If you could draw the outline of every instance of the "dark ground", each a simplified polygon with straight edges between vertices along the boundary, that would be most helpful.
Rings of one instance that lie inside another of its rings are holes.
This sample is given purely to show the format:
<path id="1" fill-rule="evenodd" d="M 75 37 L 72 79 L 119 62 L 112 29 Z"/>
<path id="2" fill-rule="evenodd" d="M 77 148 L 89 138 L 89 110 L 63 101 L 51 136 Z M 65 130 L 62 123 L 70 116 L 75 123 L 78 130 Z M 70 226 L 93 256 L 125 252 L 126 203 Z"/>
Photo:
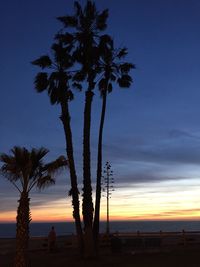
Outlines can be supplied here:
<path id="1" fill-rule="evenodd" d="M 75 267 L 103 267 L 101 266 L 110 267 L 174 267 L 200 267 L 200 250 L 196 248 L 191 250 L 186 249 L 176 250 L 170 252 L 144 253 L 140 253 L 132 255 L 131 253 L 117 253 L 115 254 L 108 251 L 103 251 L 97 260 L 81 260 L 74 250 L 63 251 L 59 251 L 50 255 L 47 251 L 33 251 L 29 253 L 30 257 L 30 267 L 62 267 L 66 266 Z M 0 255 L 0 267 L 11 267 L 12 265 L 14 255 L 10 253 L 6 255 Z"/>
<path id="2" fill-rule="evenodd" d="M 57 250 L 53 253 L 49 253 L 47 247 L 47 238 L 31 238 L 29 246 L 30 252 L 29 250 L 30 267 L 200 267 L 200 243 L 188 243 L 185 245 L 179 242 L 175 245 L 170 244 L 170 245 L 161 246 L 156 248 L 142 248 L 135 250 L 132 245 L 136 244 L 131 242 L 131 246 L 122 245 L 119 252 L 112 252 L 111 249 L 112 244 L 108 245 L 107 243 L 101 247 L 98 259 L 86 260 L 81 259 L 77 253 L 77 249 L 73 245 L 72 239 L 65 237 L 59 237 L 57 240 Z M 0 239 L 0 267 L 12 267 L 13 263 L 15 247 L 15 239 Z"/>

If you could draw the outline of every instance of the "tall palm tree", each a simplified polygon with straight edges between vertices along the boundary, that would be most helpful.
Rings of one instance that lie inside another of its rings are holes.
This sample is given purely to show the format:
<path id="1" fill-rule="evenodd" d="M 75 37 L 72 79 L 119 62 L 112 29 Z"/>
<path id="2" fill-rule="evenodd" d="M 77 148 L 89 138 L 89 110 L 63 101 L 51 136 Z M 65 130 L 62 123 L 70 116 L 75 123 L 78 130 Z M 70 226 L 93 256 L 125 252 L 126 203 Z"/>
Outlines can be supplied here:
<path id="1" fill-rule="evenodd" d="M 20 195 L 19 204 L 17 211 L 17 215 L 16 219 L 17 223 L 16 228 L 16 250 L 14 266 L 17 267 L 25 267 L 29 266 L 28 259 L 29 226 L 31 220 L 29 203 L 30 201 L 29 194 L 32 189 L 36 187 L 42 189 L 56 182 L 52 175 L 58 170 L 62 167 L 67 165 L 66 159 L 62 156 L 51 162 L 45 165 L 43 161 L 44 156 L 48 153 L 48 150 L 44 148 L 36 149 L 31 149 L 30 151 L 23 147 L 19 147 L 15 146 L 11 151 L 11 155 L 5 154 L 0 154 L 0 160 L 3 164 L 1 168 L 1 174 L 5 176 L 15 187 L 19 191 Z"/>
<path id="2" fill-rule="evenodd" d="M 85 254 L 92 255 L 94 246 L 93 245 L 92 227 L 93 221 L 93 212 L 94 212 L 92 196 L 91 175 L 91 167 L 90 144 L 91 115 L 93 95 L 93 90 L 95 86 L 95 82 L 94 81 L 97 74 L 97 67 L 99 58 L 98 45 L 101 31 L 105 30 L 107 26 L 106 22 L 108 15 L 108 10 L 104 10 L 100 14 L 96 9 L 95 3 L 88 0 L 84 8 L 76 1 L 74 5 L 75 9 L 75 14 L 72 16 L 66 16 L 57 18 L 64 24 L 65 29 L 70 27 L 76 30 L 73 34 L 77 44 L 76 52 L 74 54 L 78 63 L 82 64 L 82 70 L 76 75 L 85 77 L 88 83 L 88 87 L 85 93 L 84 121 L 83 132 L 83 203 L 82 207 L 85 235 L 86 243 Z"/>
<path id="3" fill-rule="evenodd" d="M 70 194 L 72 195 L 73 217 L 74 217 L 80 252 L 82 253 L 83 249 L 83 240 L 80 213 L 79 193 L 78 188 L 77 177 L 73 149 L 73 143 L 71 125 L 70 121 L 71 119 L 69 109 L 69 103 L 73 98 L 73 93 L 70 89 L 70 81 L 72 77 L 72 72 L 69 70 L 73 67 L 74 61 L 71 52 L 73 45 L 73 39 L 72 35 L 59 33 L 55 38 L 60 40 L 53 44 L 52 49 L 52 58 L 47 55 L 42 56 L 38 59 L 31 63 L 40 67 L 47 70 L 46 72 L 42 72 L 38 73 L 35 79 L 35 87 L 38 93 L 39 92 L 47 91 L 52 105 L 59 104 L 61 108 L 61 114 L 60 118 L 62 122 L 64 130 L 66 145 L 66 153 L 68 158 L 69 164 L 70 175 L 71 183 L 71 187 Z M 72 86 L 81 89 L 81 85 L 77 82 L 73 82 Z"/>
<path id="4" fill-rule="evenodd" d="M 112 92 L 113 87 L 113 83 L 117 83 L 119 87 L 126 88 L 130 87 L 132 80 L 131 76 L 129 74 L 130 70 L 135 67 L 133 64 L 129 63 L 123 61 L 123 59 L 127 54 L 127 49 L 125 48 L 119 49 L 115 49 L 113 44 L 113 40 L 107 35 L 102 36 L 99 46 L 101 55 L 99 67 L 99 71 L 101 74 L 101 78 L 98 84 L 100 92 L 102 99 L 102 106 L 100 123 L 99 128 L 98 146 L 97 167 L 96 195 L 95 208 L 95 213 L 93 226 L 93 230 L 96 247 L 96 249 L 98 248 L 97 243 L 98 245 L 99 226 L 100 210 L 101 188 L 102 166 L 102 144 L 104 123 L 106 110 L 107 97 L 108 93 Z"/>

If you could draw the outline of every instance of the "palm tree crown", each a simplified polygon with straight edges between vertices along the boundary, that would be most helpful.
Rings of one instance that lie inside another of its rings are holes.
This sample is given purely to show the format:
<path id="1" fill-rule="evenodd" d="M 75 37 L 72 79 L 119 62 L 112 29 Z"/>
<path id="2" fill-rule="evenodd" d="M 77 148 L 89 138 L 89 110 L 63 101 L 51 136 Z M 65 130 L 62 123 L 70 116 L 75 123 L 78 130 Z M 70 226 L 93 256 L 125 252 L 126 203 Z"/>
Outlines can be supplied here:
<path id="1" fill-rule="evenodd" d="M 130 87 L 132 82 L 132 79 L 130 75 L 130 70 L 135 68 L 134 64 L 123 61 L 124 57 L 128 54 L 128 52 L 126 48 L 122 48 L 116 49 L 114 47 L 113 41 L 108 35 L 104 35 L 101 39 L 99 46 L 100 54 L 101 55 L 98 67 L 100 75 L 100 76 L 98 84 L 101 94 L 105 92 L 109 93 L 112 92 L 113 86 L 113 82 L 115 82 L 120 86 L 118 87 L 126 88 Z"/>
<path id="2" fill-rule="evenodd" d="M 98 64 L 99 54 L 98 45 L 100 37 L 100 33 L 105 30 L 107 26 L 108 10 L 106 9 L 99 13 L 96 8 L 95 3 L 91 1 L 88 1 L 83 9 L 77 1 L 75 1 L 74 6 L 75 12 L 73 16 L 66 16 L 58 17 L 58 20 L 62 22 L 66 29 L 73 28 L 74 32 L 70 34 L 69 32 L 62 34 L 57 36 L 59 40 L 65 40 L 69 38 L 73 39 L 73 41 L 75 48 L 73 55 L 77 62 L 82 65 L 82 69 L 78 72 L 74 78 L 76 80 L 81 81 L 87 78 L 89 85 L 90 90 L 94 89 L 95 84 L 94 81 L 96 74 L 96 65 Z"/>
<path id="3" fill-rule="evenodd" d="M 38 93 L 48 90 L 47 91 L 50 98 L 51 104 L 59 104 L 73 99 L 73 93 L 70 89 L 70 82 L 73 73 L 71 69 L 74 63 L 73 56 L 72 58 L 71 52 L 72 46 L 69 44 L 66 46 L 62 40 L 53 44 L 51 48 L 52 53 L 52 57 L 45 55 L 32 62 L 32 64 L 48 70 L 45 72 L 40 72 L 36 75 L 35 82 L 35 87 Z M 75 82 L 71 85 L 81 90 L 81 85 Z"/>
<path id="4" fill-rule="evenodd" d="M 30 151 L 23 147 L 19 147 L 15 146 L 11 151 L 12 155 L 4 154 L 0 154 L 0 160 L 3 164 L 1 168 L 1 174 L 5 177 L 17 188 L 19 192 L 30 192 L 33 187 L 35 186 L 41 189 L 45 187 L 55 183 L 55 179 L 54 179 L 53 175 L 58 169 L 67 165 L 67 162 L 64 156 L 61 156 L 54 161 L 44 165 L 43 158 L 49 151 L 44 148 L 36 149 L 34 148 Z"/>

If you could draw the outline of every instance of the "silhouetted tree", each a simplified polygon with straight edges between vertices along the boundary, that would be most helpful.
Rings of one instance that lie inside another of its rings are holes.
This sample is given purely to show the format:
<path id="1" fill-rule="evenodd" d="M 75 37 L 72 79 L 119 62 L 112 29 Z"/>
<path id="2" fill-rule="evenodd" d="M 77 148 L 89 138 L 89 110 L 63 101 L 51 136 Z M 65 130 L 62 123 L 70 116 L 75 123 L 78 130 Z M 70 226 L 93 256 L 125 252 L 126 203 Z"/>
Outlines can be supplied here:
<path id="1" fill-rule="evenodd" d="M 66 166 L 67 162 L 65 158 L 61 156 L 54 161 L 44 165 L 43 158 L 48 152 L 48 150 L 44 148 L 36 149 L 31 149 L 30 151 L 23 147 L 19 147 L 15 146 L 11 151 L 11 155 L 5 154 L 0 154 L 0 160 L 3 164 L 1 168 L 1 174 L 5 176 L 15 187 L 19 191 L 20 195 L 19 204 L 17 211 L 17 215 L 16 219 L 17 223 L 16 228 L 16 250 L 14 266 L 17 267 L 25 267 L 29 266 L 28 259 L 29 226 L 31 219 L 29 204 L 30 201 L 29 194 L 32 189 L 36 187 L 42 189 L 46 187 L 55 183 L 55 180 L 52 175 L 62 167 Z"/>
<path id="2" fill-rule="evenodd" d="M 96 10 L 95 2 L 88 1 L 83 9 L 77 1 L 74 3 L 75 13 L 73 16 L 65 16 L 57 18 L 64 24 L 65 29 L 71 27 L 75 31 L 73 35 L 77 45 L 76 50 L 74 54 L 76 61 L 82 65 L 81 71 L 77 73 L 75 79 L 87 80 L 88 87 L 85 93 L 84 123 L 83 132 L 83 203 L 82 207 L 85 236 L 85 256 L 88 257 L 92 256 L 94 252 L 93 236 L 92 232 L 93 218 L 93 212 L 94 212 L 92 196 L 91 175 L 90 139 L 91 117 L 91 113 L 93 94 L 93 90 L 95 86 L 95 78 L 97 74 L 97 70 L 99 55 L 98 45 L 101 31 L 105 30 L 107 26 L 106 22 L 108 15 L 108 10 L 105 10 L 100 13 Z"/>
<path id="3" fill-rule="evenodd" d="M 74 96 L 70 86 L 73 86 L 81 90 L 81 85 L 76 82 L 70 83 L 72 77 L 72 73 L 71 68 L 74 63 L 73 57 L 71 51 L 73 47 L 73 36 L 70 34 L 62 34 L 60 33 L 56 35 L 57 42 L 53 44 L 52 49 L 53 54 L 52 58 L 46 55 L 32 62 L 32 64 L 39 66 L 43 69 L 47 69 L 47 72 L 42 72 L 38 73 L 35 79 L 35 87 L 38 93 L 39 92 L 47 91 L 52 105 L 59 104 L 61 108 L 61 114 L 60 118 L 62 122 L 64 130 L 66 143 L 66 151 L 69 162 L 70 175 L 71 181 L 71 188 L 70 192 L 72 197 L 73 215 L 75 220 L 76 232 L 77 232 L 79 248 L 82 253 L 83 249 L 83 242 L 82 229 L 80 215 L 79 190 L 78 192 L 77 178 L 73 149 L 73 142 L 71 126 L 71 119 L 69 109 L 69 103 L 73 98 Z"/>
<path id="4" fill-rule="evenodd" d="M 98 146 L 97 169 L 96 192 L 95 212 L 93 229 L 95 241 L 96 245 L 98 243 L 99 227 L 100 210 L 101 188 L 102 166 L 102 143 L 104 123 L 106 110 L 107 95 L 112 92 L 113 88 L 113 83 L 117 83 L 119 87 L 126 88 L 130 87 L 132 80 L 131 76 L 129 74 L 130 70 L 135 67 L 133 64 L 122 61 L 127 54 L 127 48 L 116 49 L 114 48 L 113 41 L 108 35 L 104 35 L 106 36 L 102 36 L 99 46 L 101 56 L 99 66 L 99 71 L 101 74 L 101 78 L 98 84 L 100 92 L 102 99 L 102 107 L 100 123 L 99 129 Z"/>

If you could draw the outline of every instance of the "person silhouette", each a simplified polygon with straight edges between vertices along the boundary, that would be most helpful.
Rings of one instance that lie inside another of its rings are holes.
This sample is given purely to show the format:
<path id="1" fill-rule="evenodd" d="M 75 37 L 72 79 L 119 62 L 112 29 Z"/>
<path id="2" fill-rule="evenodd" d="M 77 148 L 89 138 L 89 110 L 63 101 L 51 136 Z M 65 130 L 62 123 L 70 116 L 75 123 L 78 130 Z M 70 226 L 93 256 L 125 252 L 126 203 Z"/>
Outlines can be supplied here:
<path id="1" fill-rule="evenodd" d="M 54 226 L 53 225 L 48 235 L 48 246 L 49 252 L 53 252 L 55 250 L 56 242 L 56 234 Z"/>

